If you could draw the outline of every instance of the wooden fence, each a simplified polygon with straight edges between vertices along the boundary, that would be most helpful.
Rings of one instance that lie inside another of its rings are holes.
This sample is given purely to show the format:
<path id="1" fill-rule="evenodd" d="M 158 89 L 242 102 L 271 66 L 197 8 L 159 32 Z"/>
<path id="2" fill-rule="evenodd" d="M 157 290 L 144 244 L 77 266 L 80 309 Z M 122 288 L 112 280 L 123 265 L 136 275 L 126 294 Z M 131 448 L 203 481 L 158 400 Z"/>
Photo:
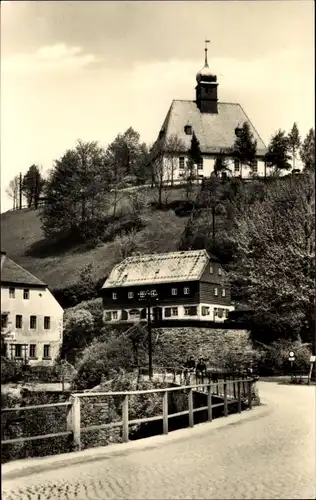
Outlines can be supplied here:
<path id="1" fill-rule="evenodd" d="M 224 381 L 213 383 L 207 383 L 155 389 L 123 392 L 94 392 L 74 393 L 70 396 L 70 400 L 65 402 L 32 406 L 17 407 L 0 409 L 2 413 L 11 412 L 22 412 L 34 409 L 49 408 L 61 406 L 67 407 L 67 430 L 62 432 L 33 436 L 8 439 L 1 442 L 2 445 L 21 442 L 65 436 L 69 436 L 72 441 L 72 449 L 78 452 L 81 448 L 81 434 L 86 432 L 109 428 L 122 427 L 122 441 L 126 443 L 129 439 L 129 426 L 132 425 L 162 420 L 163 424 L 163 434 L 168 434 L 169 426 L 169 419 L 184 415 L 188 415 L 190 428 L 194 426 L 194 413 L 207 410 L 208 420 L 210 423 L 213 418 L 213 409 L 217 407 L 223 407 L 224 411 L 224 416 L 228 416 L 228 405 L 232 403 L 237 403 L 238 412 L 241 413 L 242 409 L 242 402 L 247 401 L 247 407 L 252 410 L 252 388 L 254 381 L 251 379 L 240 379 L 232 381 Z M 95 425 L 87 427 L 81 427 L 81 399 L 100 397 L 112 397 L 119 396 L 123 399 L 122 404 L 122 420 L 99 425 Z M 162 415 L 129 420 L 129 396 L 145 394 L 154 394 L 157 393 L 162 393 Z M 187 391 L 188 409 L 177 413 L 168 413 L 168 393 L 176 391 Z M 201 391 L 206 392 L 207 398 L 207 405 L 199 408 L 194 408 L 193 391 Z M 221 385 L 223 392 L 223 402 L 214 404 L 212 400 L 213 396 L 219 394 L 219 386 Z M 229 386 L 233 383 L 233 389 Z"/>

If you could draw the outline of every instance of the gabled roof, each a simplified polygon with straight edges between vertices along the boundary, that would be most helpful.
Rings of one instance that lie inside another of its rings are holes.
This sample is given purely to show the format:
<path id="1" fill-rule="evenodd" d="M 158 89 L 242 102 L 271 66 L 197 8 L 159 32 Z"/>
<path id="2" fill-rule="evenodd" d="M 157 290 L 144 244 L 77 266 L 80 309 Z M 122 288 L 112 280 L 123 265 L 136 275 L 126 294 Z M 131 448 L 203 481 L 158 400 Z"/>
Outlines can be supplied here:
<path id="1" fill-rule="evenodd" d="M 8 257 L 4 256 L 1 272 L 1 284 L 6 284 L 4 283 L 19 285 L 33 286 L 37 286 L 46 287 L 45 283 L 44 283 L 29 272 L 20 266 Z"/>
<path id="2" fill-rule="evenodd" d="M 197 106 L 196 101 L 182 100 L 173 100 L 161 130 L 164 131 L 163 137 L 157 139 L 153 149 L 155 150 L 173 135 L 176 135 L 179 139 L 183 141 L 185 147 L 183 153 L 190 149 L 192 135 L 186 135 L 184 129 L 185 125 L 191 125 L 194 132 L 200 143 L 201 152 L 205 154 L 217 153 L 232 148 L 236 138 L 235 131 L 236 127 L 241 127 L 244 122 L 248 122 L 252 133 L 257 143 L 257 154 L 261 156 L 265 154 L 267 150 L 265 144 L 243 109 L 239 103 L 218 103 L 218 113 L 202 113 Z"/>
<path id="3" fill-rule="evenodd" d="M 123 287 L 139 285 L 146 285 L 164 283 L 190 281 L 195 281 L 200 279 L 206 266 L 210 260 L 217 261 L 217 258 L 208 254 L 206 250 L 196 250 L 192 251 L 187 251 L 145 255 L 129 257 L 113 268 L 107 280 L 103 285 L 102 289 L 117 287 Z"/>

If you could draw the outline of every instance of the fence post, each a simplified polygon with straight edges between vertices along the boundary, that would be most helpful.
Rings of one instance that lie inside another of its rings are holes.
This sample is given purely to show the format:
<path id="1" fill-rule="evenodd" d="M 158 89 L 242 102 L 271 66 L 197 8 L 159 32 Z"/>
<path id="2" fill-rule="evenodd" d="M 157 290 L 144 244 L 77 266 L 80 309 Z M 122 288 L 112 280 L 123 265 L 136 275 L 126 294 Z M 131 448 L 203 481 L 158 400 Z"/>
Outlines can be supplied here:
<path id="1" fill-rule="evenodd" d="M 211 422 L 212 422 L 212 389 L 211 384 L 209 384 L 208 389 L 208 421 Z"/>
<path id="2" fill-rule="evenodd" d="M 252 380 L 248 381 L 248 406 L 251 411 L 252 407 Z"/>
<path id="3" fill-rule="evenodd" d="M 238 413 L 241 413 L 241 383 L 239 380 L 237 384 L 238 398 Z"/>
<path id="4" fill-rule="evenodd" d="M 128 411 L 129 413 L 128 406 L 128 395 L 125 395 L 122 406 L 122 438 L 123 442 L 128 442 L 129 430 L 129 418 Z"/>
<path id="5" fill-rule="evenodd" d="M 168 393 L 166 390 L 163 394 L 163 434 L 168 434 Z"/>
<path id="6" fill-rule="evenodd" d="M 188 396 L 188 400 L 189 418 L 189 426 L 192 427 L 194 426 L 194 422 L 193 405 L 193 390 L 191 387 L 189 390 Z"/>
<path id="7" fill-rule="evenodd" d="M 72 447 L 73 451 L 80 451 L 81 447 L 81 421 L 80 404 L 81 402 L 79 397 L 71 394 L 70 401 L 72 404 L 68 407 L 67 416 L 67 430 L 72 433 Z"/>
<path id="8" fill-rule="evenodd" d="M 223 385 L 224 399 L 224 416 L 226 417 L 228 414 L 227 397 L 227 384 L 228 384 L 227 380 L 224 379 Z"/>

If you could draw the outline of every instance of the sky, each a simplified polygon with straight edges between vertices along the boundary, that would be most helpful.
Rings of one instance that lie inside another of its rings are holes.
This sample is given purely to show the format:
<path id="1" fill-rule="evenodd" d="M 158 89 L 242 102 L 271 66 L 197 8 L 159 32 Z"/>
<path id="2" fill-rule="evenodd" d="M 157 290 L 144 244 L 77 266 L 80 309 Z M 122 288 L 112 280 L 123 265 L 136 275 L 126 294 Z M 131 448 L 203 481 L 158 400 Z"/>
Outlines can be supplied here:
<path id="1" fill-rule="evenodd" d="M 44 176 L 65 151 L 75 146 L 77 140 L 98 141 L 104 148 L 119 134 L 131 126 L 139 132 L 142 140 L 150 144 L 154 142 L 173 99 L 195 99 L 195 75 L 204 66 L 204 39 L 209 38 L 209 66 L 217 75 L 219 86 L 219 100 L 223 102 L 240 102 L 266 144 L 279 128 L 289 131 L 296 120 L 303 137 L 314 124 L 315 93 L 314 32 L 314 4 L 312 0 L 286 1 L 159 1 L 126 2 L 122 1 L 14 1 L 2 0 L 1 5 L 1 213 L 11 208 L 12 202 L 5 192 L 11 179 L 21 171 L 23 175 L 33 163 L 41 165 Z"/>

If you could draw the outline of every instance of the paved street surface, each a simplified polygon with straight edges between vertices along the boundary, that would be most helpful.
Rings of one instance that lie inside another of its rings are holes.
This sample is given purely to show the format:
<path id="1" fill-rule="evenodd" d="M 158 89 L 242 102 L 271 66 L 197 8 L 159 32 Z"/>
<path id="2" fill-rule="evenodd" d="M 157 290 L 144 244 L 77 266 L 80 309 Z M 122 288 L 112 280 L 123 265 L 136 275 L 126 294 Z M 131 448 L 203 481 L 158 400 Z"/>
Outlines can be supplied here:
<path id="1" fill-rule="evenodd" d="M 216 422 L 201 425 L 205 431 L 197 433 L 196 428 L 187 431 L 183 439 L 173 439 L 172 434 L 161 439 L 158 445 L 145 448 L 122 448 L 122 453 L 104 456 L 94 461 L 71 465 L 71 454 L 67 465 L 60 469 L 42 472 L 13 480 L 2 480 L 2 492 L 4 500 L 19 499 L 24 500 L 92 499 L 267 499 L 315 499 L 315 387 L 280 385 L 268 382 L 258 382 L 261 399 L 267 406 L 264 412 L 254 409 L 252 414 L 232 425 L 226 425 L 216 428 Z"/>

